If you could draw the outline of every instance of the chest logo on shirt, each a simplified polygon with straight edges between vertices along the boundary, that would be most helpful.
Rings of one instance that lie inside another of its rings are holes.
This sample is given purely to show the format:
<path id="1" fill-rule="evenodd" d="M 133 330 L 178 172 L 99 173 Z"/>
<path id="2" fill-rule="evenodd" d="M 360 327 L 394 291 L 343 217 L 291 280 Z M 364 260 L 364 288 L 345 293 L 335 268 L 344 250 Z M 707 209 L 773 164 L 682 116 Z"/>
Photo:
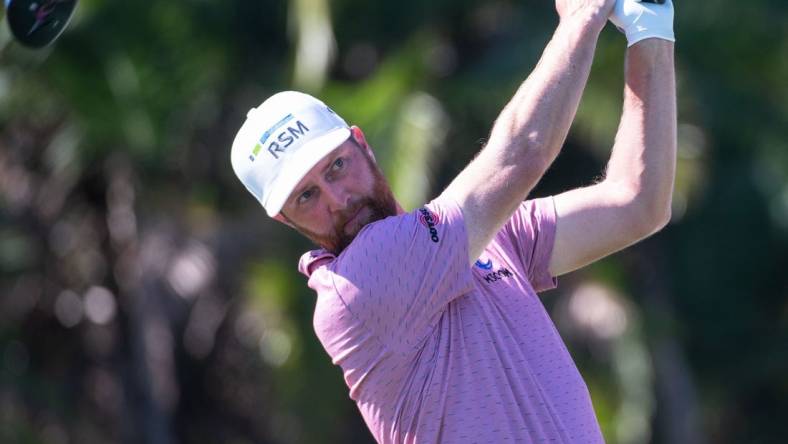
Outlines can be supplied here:
<path id="1" fill-rule="evenodd" d="M 489 259 L 485 262 L 481 262 L 483 261 L 479 258 L 475 263 L 476 266 L 481 269 L 486 270 L 491 270 L 493 267 L 492 261 L 493 260 Z"/>
<path id="2" fill-rule="evenodd" d="M 488 258 L 486 261 L 482 261 L 482 259 L 478 259 L 475 263 L 476 267 L 482 270 L 489 271 L 489 272 L 484 275 L 484 280 L 488 283 L 493 283 L 502 280 L 502 279 L 512 277 L 513 273 L 509 269 L 505 267 L 501 267 L 496 271 L 491 271 L 494 267 L 492 259 Z"/>
<path id="3" fill-rule="evenodd" d="M 438 234 L 436 226 L 440 224 L 440 217 L 435 213 L 426 208 L 420 208 L 418 218 L 421 224 L 428 228 L 430 235 L 431 240 L 436 243 L 440 241 Z"/>
<path id="4" fill-rule="evenodd" d="M 496 271 L 493 271 L 485 275 L 484 278 L 487 283 L 492 283 L 501 280 L 505 278 L 509 278 L 513 276 L 513 274 L 507 267 L 503 267 Z"/>

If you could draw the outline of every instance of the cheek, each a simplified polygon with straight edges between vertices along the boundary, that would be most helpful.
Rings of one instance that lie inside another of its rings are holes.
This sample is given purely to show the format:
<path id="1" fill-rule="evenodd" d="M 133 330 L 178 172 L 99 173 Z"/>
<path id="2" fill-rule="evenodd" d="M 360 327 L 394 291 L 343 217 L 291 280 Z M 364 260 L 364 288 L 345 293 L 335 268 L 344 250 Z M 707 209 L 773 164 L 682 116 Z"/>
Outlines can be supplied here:
<path id="1" fill-rule="evenodd" d="M 300 227 L 316 233 L 320 232 L 320 228 L 322 224 L 322 220 L 319 215 L 320 213 L 314 209 L 310 209 L 309 211 L 305 211 L 300 214 L 298 220 L 297 225 Z"/>
<path id="2" fill-rule="evenodd" d="M 368 196 L 374 191 L 375 177 L 370 167 L 363 159 L 359 159 L 359 166 L 349 175 L 353 188 L 356 193 L 364 196 Z"/>
<path id="3" fill-rule="evenodd" d="M 325 206 L 319 203 L 302 215 L 302 227 L 307 229 L 308 231 L 317 235 L 323 236 L 331 233 L 333 226 L 332 218 L 328 210 Z"/>

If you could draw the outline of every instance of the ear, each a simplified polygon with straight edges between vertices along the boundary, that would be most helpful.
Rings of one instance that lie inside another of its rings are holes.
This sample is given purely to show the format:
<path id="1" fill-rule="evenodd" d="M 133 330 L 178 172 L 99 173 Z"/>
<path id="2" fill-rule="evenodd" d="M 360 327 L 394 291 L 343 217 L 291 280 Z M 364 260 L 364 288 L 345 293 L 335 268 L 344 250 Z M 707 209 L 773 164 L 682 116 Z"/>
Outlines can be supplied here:
<path id="1" fill-rule="evenodd" d="M 350 127 L 351 133 L 351 137 L 353 137 L 360 146 L 366 150 L 372 159 L 376 161 L 374 154 L 371 148 L 367 142 L 364 134 L 362 130 L 357 126 L 354 125 Z"/>
<path id="2" fill-rule="evenodd" d="M 350 126 L 351 136 L 363 147 L 368 147 L 368 145 L 365 136 L 363 132 L 358 126 L 354 125 Z"/>

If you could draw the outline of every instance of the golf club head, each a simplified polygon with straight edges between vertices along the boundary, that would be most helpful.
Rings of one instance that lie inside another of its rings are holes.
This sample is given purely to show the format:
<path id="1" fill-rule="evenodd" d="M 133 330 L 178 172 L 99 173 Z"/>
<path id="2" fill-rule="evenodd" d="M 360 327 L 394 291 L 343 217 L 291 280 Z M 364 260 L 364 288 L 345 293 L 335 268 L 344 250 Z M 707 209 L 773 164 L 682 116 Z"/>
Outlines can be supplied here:
<path id="1" fill-rule="evenodd" d="M 77 0 L 5 0 L 6 11 L 9 27 L 15 39 L 23 45 L 32 48 L 41 48 L 51 43 L 62 33 L 69 21 L 75 8 Z"/>

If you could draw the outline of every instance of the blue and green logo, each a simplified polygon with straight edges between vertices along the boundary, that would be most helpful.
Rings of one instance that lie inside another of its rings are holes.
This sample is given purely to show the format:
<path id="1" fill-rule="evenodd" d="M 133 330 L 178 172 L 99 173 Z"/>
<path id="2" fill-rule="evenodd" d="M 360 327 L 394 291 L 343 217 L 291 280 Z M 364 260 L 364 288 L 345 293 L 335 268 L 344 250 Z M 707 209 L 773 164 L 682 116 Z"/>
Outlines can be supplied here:
<path id="1" fill-rule="evenodd" d="M 263 133 L 258 142 L 253 149 L 252 154 L 250 154 L 249 159 L 253 162 L 259 154 L 266 142 L 271 136 L 274 132 L 286 124 L 294 118 L 293 114 L 289 114 L 274 125 Z"/>

